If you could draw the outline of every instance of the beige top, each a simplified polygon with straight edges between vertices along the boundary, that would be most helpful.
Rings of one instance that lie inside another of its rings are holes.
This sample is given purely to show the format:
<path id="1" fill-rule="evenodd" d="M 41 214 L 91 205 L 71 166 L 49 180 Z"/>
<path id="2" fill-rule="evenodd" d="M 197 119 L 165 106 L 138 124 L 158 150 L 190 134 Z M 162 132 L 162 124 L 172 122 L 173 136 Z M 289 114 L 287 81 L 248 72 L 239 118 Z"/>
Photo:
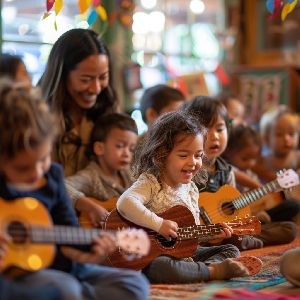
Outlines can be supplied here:
<path id="1" fill-rule="evenodd" d="M 63 167 L 65 176 L 70 176 L 74 174 L 78 171 L 86 167 L 89 161 L 85 154 L 86 152 L 87 146 L 89 143 L 90 136 L 94 123 L 90 120 L 84 117 L 81 122 L 79 130 L 77 130 L 74 128 L 70 131 L 65 133 L 54 147 L 52 155 L 53 161 L 60 163 Z"/>
<path id="2" fill-rule="evenodd" d="M 163 219 L 157 215 L 176 205 L 182 205 L 187 207 L 192 212 L 196 224 L 199 224 L 200 220 L 198 203 L 199 193 L 197 188 L 194 182 L 183 184 L 177 189 L 175 189 L 165 184 L 161 185 L 153 175 L 148 173 L 142 173 L 134 184 L 119 197 L 117 204 L 117 209 L 122 216 L 138 225 L 151 229 L 158 232 L 162 224 Z"/>

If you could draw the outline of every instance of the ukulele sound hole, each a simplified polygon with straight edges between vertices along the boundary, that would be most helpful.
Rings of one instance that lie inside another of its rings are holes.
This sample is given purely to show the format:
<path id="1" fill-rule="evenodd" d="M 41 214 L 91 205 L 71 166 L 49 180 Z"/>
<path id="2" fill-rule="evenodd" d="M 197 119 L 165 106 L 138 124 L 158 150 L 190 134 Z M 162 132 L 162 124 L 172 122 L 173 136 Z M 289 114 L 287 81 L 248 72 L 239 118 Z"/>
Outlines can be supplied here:
<path id="1" fill-rule="evenodd" d="M 10 236 L 11 237 L 13 242 L 17 244 L 21 244 L 26 242 L 27 238 L 28 237 L 26 228 L 21 222 L 15 221 L 9 224 L 7 228 L 7 232 Z"/>
<path id="2" fill-rule="evenodd" d="M 222 205 L 222 212 L 227 215 L 233 215 L 235 210 L 233 205 L 232 202 L 224 202 Z"/>
<path id="3" fill-rule="evenodd" d="M 173 238 L 169 241 L 165 239 L 162 235 L 157 235 L 157 239 L 164 248 L 172 248 L 176 243 L 177 239 L 175 238 Z"/>

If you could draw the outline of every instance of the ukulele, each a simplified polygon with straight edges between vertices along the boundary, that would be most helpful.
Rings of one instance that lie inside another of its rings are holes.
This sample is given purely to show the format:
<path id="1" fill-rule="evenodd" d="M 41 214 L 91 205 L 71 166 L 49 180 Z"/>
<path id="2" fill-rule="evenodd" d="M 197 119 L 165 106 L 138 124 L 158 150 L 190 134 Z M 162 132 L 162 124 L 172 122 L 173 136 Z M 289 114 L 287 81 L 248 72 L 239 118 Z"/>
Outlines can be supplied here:
<path id="1" fill-rule="evenodd" d="M 111 212 L 108 216 L 105 223 L 104 229 L 117 230 L 130 227 L 141 228 L 147 232 L 151 243 L 151 249 L 148 255 L 147 255 L 142 258 L 138 258 L 130 262 L 126 261 L 122 256 L 122 249 L 117 250 L 107 257 L 105 264 L 115 267 L 128 268 L 139 270 L 147 266 L 152 260 L 158 256 L 165 255 L 171 256 L 175 258 L 179 258 L 192 257 L 199 243 L 213 239 L 215 239 L 217 235 L 221 233 L 222 227 L 220 224 L 204 225 L 195 225 L 194 217 L 188 208 L 184 206 L 178 205 L 171 208 L 159 215 L 163 218 L 177 222 L 179 228 L 177 232 L 178 237 L 169 241 L 155 231 L 141 227 L 125 219 L 118 213 L 116 209 Z M 241 235 L 251 235 L 260 233 L 261 227 L 259 220 L 255 217 L 239 219 L 226 223 L 233 228 L 234 234 Z"/>
<path id="2" fill-rule="evenodd" d="M 36 271 L 49 266 L 52 262 L 55 255 L 55 244 L 66 245 L 88 245 L 93 243 L 93 238 L 100 235 L 106 230 L 94 229 L 87 229 L 79 227 L 63 226 L 64 225 L 53 226 L 50 215 L 45 207 L 37 200 L 33 198 L 28 197 L 24 198 L 19 198 L 12 202 L 7 202 L 0 198 L 0 230 L 5 232 L 10 238 L 8 245 L 8 250 L 4 258 L 3 267 L 4 271 L 14 267 L 27 271 Z M 124 255 L 124 259 L 131 259 L 145 255 L 149 252 L 150 244 L 147 234 L 143 230 L 129 229 L 114 231 L 108 231 L 115 235 L 117 245 Z"/>
<path id="3" fill-rule="evenodd" d="M 251 211 L 249 205 L 254 202 L 270 193 L 284 190 L 295 186 L 299 184 L 299 176 L 294 170 L 290 169 L 289 170 L 283 171 L 278 175 L 277 179 L 266 184 L 261 187 L 242 194 L 238 190 L 231 186 L 227 185 L 222 186 L 216 193 L 204 192 L 199 194 L 199 199 L 200 217 L 204 224 L 208 224 L 220 222 L 227 222 L 237 217 L 240 218 L 247 215 L 251 215 Z"/>
<path id="4" fill-rule="evenodd" d="M 108 211 L 110 212 L 111 211 L 116 207 L 116 202 L 117 204 L 118 197 L 117 196 L 110 199 L 104 201 L 93 199 L 89 199 L 91 200 L 96 204 L 103 207 L 104 208 Z M 89 218 L 87 213 L 85 212 L 81 212 L 78 219 L 81 226 L 87 228 L 94 228 L 94 227 Z"/>

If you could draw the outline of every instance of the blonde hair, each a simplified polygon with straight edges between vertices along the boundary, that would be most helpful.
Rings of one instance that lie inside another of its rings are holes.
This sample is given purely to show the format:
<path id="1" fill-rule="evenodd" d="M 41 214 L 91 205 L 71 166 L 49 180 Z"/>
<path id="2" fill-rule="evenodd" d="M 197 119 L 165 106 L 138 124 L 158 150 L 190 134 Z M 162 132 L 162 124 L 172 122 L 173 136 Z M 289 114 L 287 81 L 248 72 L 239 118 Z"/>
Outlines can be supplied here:
<path id="1" fill-rule="evenodd" d="M 37 93 L 33 93 L 27 89 L 19 87 L 8 80 L 0 80 L 0 122 L 1 126 L 0 131 L 0 156 L 1 160 L 14 158 L 20 151 L 31 149 L 39 145 L 49 138 L 54 139 L 56 132 L 56 124 L 54 115 L 50 113 L 49 109 L 46 103 L 39 97 Z"/>

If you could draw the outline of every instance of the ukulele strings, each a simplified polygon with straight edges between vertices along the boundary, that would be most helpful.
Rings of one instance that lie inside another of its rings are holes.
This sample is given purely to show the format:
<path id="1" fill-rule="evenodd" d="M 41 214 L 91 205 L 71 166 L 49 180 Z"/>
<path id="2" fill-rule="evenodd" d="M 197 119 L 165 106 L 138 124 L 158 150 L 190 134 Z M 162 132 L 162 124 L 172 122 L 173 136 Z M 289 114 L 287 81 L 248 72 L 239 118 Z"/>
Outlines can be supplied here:
<path id="1" fill-rule="evenodd" d="M 242 194 L 238 197 L 236 197 L 232 199 L 228 199 L 228 203 L 229 205 L 228 209 L 234 211 L 241 208 L 245 207 L 271 192 L 277 191 L 276 190 L 281 187 L 278 184 L 277 180 L 275 180 L 270 182 L 259 188 L 251 190 L 247 192 Z M 217 208 L 210 211 L 206 211 L 209 217 L 213 219 L 223 214 L 221 206 Z M 201 208 L 201 192 L 199 195 L 199 205 Z M 234 204 L 232 203 L 237 203 L 236 208 Z"/>

